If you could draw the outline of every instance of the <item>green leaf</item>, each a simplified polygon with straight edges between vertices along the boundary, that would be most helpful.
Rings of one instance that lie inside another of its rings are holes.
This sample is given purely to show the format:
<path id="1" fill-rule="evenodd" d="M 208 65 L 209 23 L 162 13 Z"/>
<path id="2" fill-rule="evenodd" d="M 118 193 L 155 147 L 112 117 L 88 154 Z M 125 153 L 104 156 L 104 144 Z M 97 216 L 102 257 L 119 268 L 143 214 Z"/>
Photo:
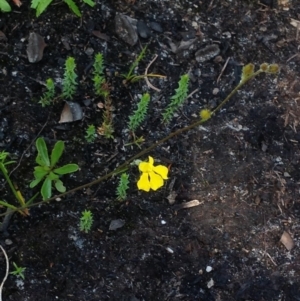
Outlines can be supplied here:
<path id="1" fill-rule="evenodd" d="M 53 170 L 53 172 L 57 174 L 62 175 L 75 172 L 79 169 L 79 166 L 76 164 L 68 164 L 66 165 L 65 165 L 59 168 Z"/>
<path id="2" fill-rule="evenodd" d="M 45 142 L 44 138 L 41 137 L 36 140 L 36 145 L 38 152 L 38 158 L 37 156 L 36 161 L 39 165 L 46 166 L 50 166 L 50 162 L 49 159 L 47 146 Z"/>
<path id="3" fill-rule="evenodd" d="M 44 178 L 37 178 L 31 182 L 29 186 L 31 187 L 29 188 L 33 188 L 39 184 L 43 179 Z"/>
<path id="4" fill-rule="evenodd" d="M 45 200 L 51 197 L 52 191 L 51 193 L 52 184 L 52 180 L 48 177 L 47 177 L 44 182 L 41 189 L 41 193 L 43 198 L 43 200 Z"/>
<path id="5" fill-rule="evenodd" d="M 40 1 L 41 0 L 32 0 L 31 2 L 31 6 L 30 7 L 34 9 L 36 9 Z"/>
<path id="6" fill-rule="evenodd" d="M 55 183 L 55 186 L 58 191 L 62 193 L 64 193 L 66 191 L 66 187 L 64 186 L 62 181 L 61 180 L 57 180 Z"/>
<path id="7" fill-rule="evenodd" d="M 81 17 L 81 14 L 78 7 L 73 0 L 64 0 L 64 2 L 68 4 L 69 7 L 74 13 L 76 15 L 79 17 Z"/>
<path id="8" fill-rule="evenodd" d="M 64 150 L 64 142 L 62 141 L 57 141 L 52 151 L 51 156 L 51 166 L 54 167 L 59 160 Z"/>
<path id="9" fill-rule="evenodd" d="M 56 174 L 52 172 L 50 172 L 48 177 L 52 180 L 58 180 L 59 178 L 60 177 Z"/>
<path id="10" fill-rule="evenodd" d="M 95 5 L 95 2 L 91 0 L 84 0 L 82 1 L 92 7 L 96 6 Z"/>
<path id="11" fill-rule="evenodd" d="M 43 179 L 49 172 L 43 169 L 43 167 L 39 166 L 38 166 L 33 169 L 35 169 L 34 174 L 35 179 Z"/>
<path id="12" fill-rule="evenodd" d="M 36 9 L 36 17 L 39 17 L 47 8 L 52 2 L 54 0 L 40 0 Z"/>
<path id="13" fill-rule="evenodd" d="M 0 10 L 3 12 L 9 12 L 11 11 L 11 7 L 7 1 L 5 0 L 0 0 Z"/>

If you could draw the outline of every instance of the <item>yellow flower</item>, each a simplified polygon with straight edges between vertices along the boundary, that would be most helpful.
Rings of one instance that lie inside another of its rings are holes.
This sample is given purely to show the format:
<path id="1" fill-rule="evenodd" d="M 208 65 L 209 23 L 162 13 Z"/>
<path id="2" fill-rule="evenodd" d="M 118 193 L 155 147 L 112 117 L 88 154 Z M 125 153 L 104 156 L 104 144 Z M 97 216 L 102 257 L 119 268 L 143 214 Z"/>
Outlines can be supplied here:
<path id="1" fill-rule="evenodd" d="M 211 118 L 211 111 L 207 109 L 204 109 L 200 111 L 200 114 L 201 120 L 205 121 Z"/>
<path id="2" fill-rule="evenodd" d="M 140 178 L 137 184 L 139 190 L 143 190 L 149 193 L 150 189 L 155 190 L 163 186 L 164 182 L 164 180 L 168 179 L 167 174 L 168 176 L 168 168 L 164 166 L 160 165 L 156 166 L 153 165 L 154 161 L 154 160 L 150 155 L 149 158 L 149 162 L 141 162 L 139 165 L 139 169 L 142 173 Z"/>

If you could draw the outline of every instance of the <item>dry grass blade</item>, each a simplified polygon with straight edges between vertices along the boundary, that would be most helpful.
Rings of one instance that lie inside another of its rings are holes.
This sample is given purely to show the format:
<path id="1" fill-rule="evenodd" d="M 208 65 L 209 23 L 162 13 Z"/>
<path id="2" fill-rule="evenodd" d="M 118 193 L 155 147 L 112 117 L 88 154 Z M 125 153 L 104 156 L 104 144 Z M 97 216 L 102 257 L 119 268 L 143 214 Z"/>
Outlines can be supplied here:
<path id="1" fill-rule="evenodd" d="M 5 282 L 8 276 L 9 268 L 9 262 L 8 257 L 3 247 L 0 244 L 0 247 L 5 257 L 6 263 L 6 270 L 5 275 L 2 282 L 0 286 L 0 301 L 2 301 L 2 290 Z"/>

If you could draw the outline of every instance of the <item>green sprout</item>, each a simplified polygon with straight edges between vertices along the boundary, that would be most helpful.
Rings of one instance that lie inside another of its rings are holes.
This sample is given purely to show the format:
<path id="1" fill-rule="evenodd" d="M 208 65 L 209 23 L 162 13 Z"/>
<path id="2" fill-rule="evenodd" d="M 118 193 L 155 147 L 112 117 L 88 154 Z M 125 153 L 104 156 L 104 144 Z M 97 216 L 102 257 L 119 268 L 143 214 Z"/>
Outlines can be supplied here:
<path id="1" fill-rule="evenodd" d="M 109 89 L 104 76 L 104 66 L 103 55 L 100 53 L 99 53 L 95 55 L 95 60 L 93 66 L 94 71 L 93 72 L 93 78 L 95 94 L 99 96 L 102 96 L 106 98 L 109 94 Z"/>
<path id="2" fill-rule="evenodd" d="M 189 78 L 188 74 L 184 74 L 186 75 L 181 76 L 180 81 L 179 79 L 178 88 L 174 90 L 176 93 L 171 97 L 171 101 L 165 110 L 166 111 L 162 114 L 163 118 L 163 122 L 168 123 L 169 123 L 173 116 L 173 115 L 179 108 L 184 102 L 187 97 L 188 93 Z"/>
<path id="3" fill-rule="evenodd" d="M 87 233 L 89 232 L 93 223 L 93 215 L 91 211 L 89 210 L 84 210 L 82 213 L 80 220 L 80 224 L 79 225 L 80 231 Z"/>
<path id="4" fill-rule="evenodd" d="M 63 90 L 62 95 L 65 99 L 66 98 L 72 99 L 76 91 L 77 81 L 76 83 L 77 75 L 75 71 L 76 66 L 75 59 L 72 57 L 68 57 L 65 63 L 65 69 L 63 83 L 62 82 Z"/>
<path id="5" fill-rule="evenodd" d="M 46 80 L 46 88 L 47 90 L 41 98 L 39 102 L 42 106 L 43 107 L 50 105 L 53 100 L 55 96 L 55 88 L 54 81 L 50 78 Z"/>
<path id="6" fill-rule="evenodd" d="M 94 125 L 89 125 L 86 131 L 86 133 L 85 138 L 88 143 L 93 143 L 95 141 L 96 137 L 96 129 Z"/>
<path id="7" fill-rule="evenodd" d="M 128 185 L 129 183 L 129 175 L 125 173 L 123 173 L 120 178 L 120 180 L 117 189 L 117 199 L 120 200 L 125 200 L 127 196 L 127 191 L 129 187 Z"/>
<path id="8" fill-rule="evenodd" d="M 44 139 L 41 137 L 36 140 L 36 145 L 38 152 L 36 159 L 36 162 L 39 166 L 34 167 L 34 175 L 35 179 L 30 183 L 30 188 L 34 188 L 36 186 L 42 181 L 41 193 L 44 200 L 50 198 L 52 194 L 52 184 L 54 181 L 54 185 L 57 190 L 62 193 L 66 191 L 66 187 L 64 186 L 62 181 L 59 179 L 61 175 L 72 173 L 78 170 L 78 164 L 67 164 L 56 169 L 56 165 L 60 158 L 64 150 L 64 141 L 57 141 L 52 151 L 50 159 L 49 158 L 47 146 Z"/>
<path id="9" fill-rule="evenodd" d="M 143 94 L 137 106 L 137 108 L 129 118 L 129 120 L 128 127 L 130 131 L 135 132 L 136 130 L 144 120 L 147 114 L 148 105 L 150 101 L 150 97 L 149 93 L 144 93 L 146 94 Z"/>
<path id="10" fill-rule="evenodd" d="M 18 267 L 16 263 L 14 262 L 13 261 L 13 265 L 15 269 L 15 270 L 9 273 L 11 274 L 18 277 L 23 278 L 21 279 L 25 280 L 25 277 L 24 273 L 26 269 L 27 268 L 22 267 Z"/>
<path id="11" fill-rule="evenodd" d="M 53 1 L 54 0 L 32 0 L 31 3 L 31 8 L 35 9 L 36 11 L 36 17 L 40 16 L 47 8 Z M 76 3 L 72 0 L 64 0 L 64 2 L 68 5 L 70 9 L 76 16 L 81 17 L 81 13 Z M 91 0 L 83 0 L 83 2 L 92 7 L 96 6 L 95 5 L 95 2 Z M 0 0 L 2 1 L 4 0 Z"/>

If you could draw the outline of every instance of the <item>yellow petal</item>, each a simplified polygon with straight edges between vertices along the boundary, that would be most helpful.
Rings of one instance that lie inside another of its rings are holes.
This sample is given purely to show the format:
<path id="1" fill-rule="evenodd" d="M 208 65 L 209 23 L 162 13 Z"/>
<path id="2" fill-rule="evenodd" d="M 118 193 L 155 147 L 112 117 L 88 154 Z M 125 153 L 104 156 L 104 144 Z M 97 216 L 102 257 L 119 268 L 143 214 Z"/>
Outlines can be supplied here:
<path id="1" fill-rule="evenodd" d="M 146 173 L 152 170 L 152 166 L 147 162 L 141 162 L 139 165 L 139 169 L 141 172 Z"/>
<path id="2" fill-rule="evenodd" d="M 152 167 L 154 163 L 154 161 L 153 157 L 149 156 L 148 159 L 149 157 L 149 163 Z"/>
<path id="3" fill-rule="evenodd" d="M 164 179 L 166 179 L 164 180 L 168 179 L 167 174 L 168 176 L 168 168 L 162 165 L 158 165 L 158 166 L 153 167 L 153 171 L 158 174 Z"/>
<path id="4" fill-rule="evenodd" d="M 138 182 L 137 181 L 137 186 L 139 190 L 143 190 L 147 192 L 151 191 L 150 190 L 150 186 L 149 177 L 148 173 L 142 173 L 142 174 Z"/>
<path id="5" fill-rule="evenodd" d="M 149 172 L 150 180 L 150 185 L 151 189 L 156 190 L 159 188 L 163 186 L 164 182 L 161 176 L 153 172 Z"/>

